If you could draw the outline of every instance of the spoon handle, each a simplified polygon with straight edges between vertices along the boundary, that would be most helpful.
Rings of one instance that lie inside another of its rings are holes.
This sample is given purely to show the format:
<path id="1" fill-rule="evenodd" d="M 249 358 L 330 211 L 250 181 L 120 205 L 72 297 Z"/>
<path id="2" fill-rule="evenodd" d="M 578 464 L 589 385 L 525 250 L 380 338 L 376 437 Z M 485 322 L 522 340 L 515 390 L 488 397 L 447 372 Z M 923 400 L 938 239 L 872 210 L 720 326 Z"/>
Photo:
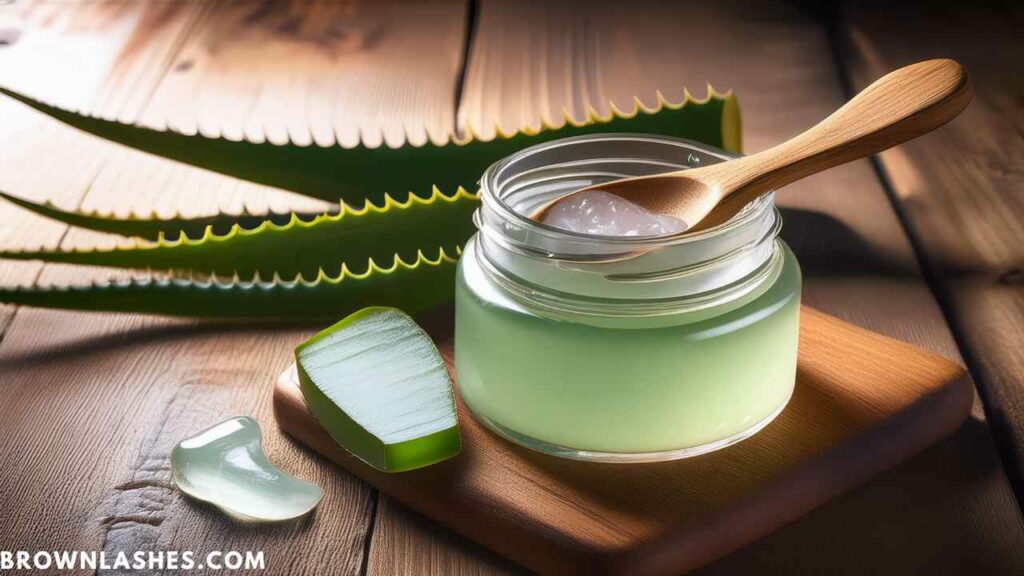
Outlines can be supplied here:
<path id="1" fill-rule="evenodd" d="M 921 62 L 898 69 L 877 80 L 823 121 L 801 134 L 779 145 L 742 159 L 737 171 L 722 172 L 718 183 L 724 196 L 736 191 L 745 198 L 730 198 L 730 201 L 752 199 L 763 193 L 832 167 L 876 153 L 924 134 L 952 120 L 967 106 L 971 99 L 971 91 L 966 73 L 957 62 L 945 58 Z"/>

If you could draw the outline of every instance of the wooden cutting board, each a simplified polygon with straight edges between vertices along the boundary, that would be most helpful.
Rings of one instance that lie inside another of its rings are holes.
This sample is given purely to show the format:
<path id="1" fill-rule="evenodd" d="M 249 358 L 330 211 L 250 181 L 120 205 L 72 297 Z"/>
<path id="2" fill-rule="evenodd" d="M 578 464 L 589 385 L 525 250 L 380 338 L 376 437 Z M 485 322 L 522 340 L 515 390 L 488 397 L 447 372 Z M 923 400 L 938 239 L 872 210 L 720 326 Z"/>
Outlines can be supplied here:
<path id="1" fill-rule="evenodd" d="M 283 431 L 403 503 L 534 571 L 559 574 L 677 574 L 701 566 L 790 522 L 819 505 L 905 459 L 955 430 L 968 415 L 973 397 L 972 387 L 961 366 L 919 348 L 872 333 L 806 307 L 802 311 L 797 383 L 792 401 L 777 419 L 754 437 L 722 450 L 690 459 L 648 464 L 597 464 L 558 459 L 518 447 L 487 431 L 458 403 L 464 452 L 449 461 L 412 472 L 388 474 L 373 470 L 338 446 L 309 414 L 298 387 L 285 379 L 278 383 L 274 396 L 275 417 Z M 450 342 L 440 346 L 450 366 L 452 358 Z"/>

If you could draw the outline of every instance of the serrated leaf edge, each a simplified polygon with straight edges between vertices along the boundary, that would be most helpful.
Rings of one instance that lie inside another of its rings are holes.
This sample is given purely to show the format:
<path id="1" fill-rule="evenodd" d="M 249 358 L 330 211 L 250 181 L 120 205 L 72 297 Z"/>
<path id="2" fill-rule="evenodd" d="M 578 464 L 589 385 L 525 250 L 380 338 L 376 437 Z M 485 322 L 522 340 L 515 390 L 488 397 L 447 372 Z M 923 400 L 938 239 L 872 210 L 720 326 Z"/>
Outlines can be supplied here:
<path id="1" fill-rule="evenodd" d="M 293 212 L 277 212 L 270 210 L 263 212 L 254 212 L 245 207 L 239 212 L 220 211 L 214 214 L 185 216 L 178 209 L 168 215 L 164 216 L 154 209 L 147 214 L 131 210 L 124 216 L 119 216 L 112 210 L 105 211 L 98 209 L 85 210 L 79 209 L 69 209 L 58 206 L 49 199 L 37 202 L 24 197 L 0 190 L 0 197 L 16 205 L 34 213 L 48 217 L 44 212 L 53 212 L 81 218 L 98 219 L 127 223 L 134 222 L 149 222 L 179 220 L 194 220 L 219 217 L 242 218 L 246 217 L 257 218 L 278 218 L 297 213 Z M 315 215 L 335 213 L 328 211 L 323 211 Z M 54 215 L 53 219 L 61 219 Z"/>
<path id="2" fill-rule="evenodd" d="M 457 262 L 462 253 L 461 248 L 455 248 L 455 255 L 451 256 L 443 247 L 438 249 L 438 257 L 430 258 L 420 248 L 414 261 L 408 263 L 396 254 L 391 265 L 387 267 L 380 266 L 374 259 L 370 258 L 365 272 L 353 272 L 346 264 L 342 264 L 339 274 L 332 276 L 319 267 L 316 277 L 307 280 L 300 272 L 291 280 L 282 279 L 276 272 L 270 280 L 263 280 L 257 272 L 251 279 L 241 279 L 237 273 L 226 281 L 213 276 L 196 280 L 198 274 L 193 273 L 183 277 L 154 277 L 163 271 L 147 270 L 143 272 L 151 277 L 98 280 L 80 285 L 10 286 L 0 287 L 0 293 L 51 292 L 62 292 L 104 290 L 137 286 L 144 287 L 152 285 L 163 286 L 195 287 L 199 289 L 240 290 L 262 289 L 260 290 L 315 288 L 323 284 L 337 285 L 345 281 L 364 281 L 376 275 L 389 275 L 422 267 L 436 267 Z"/>
<path id="3" fill-rule="evenodd" d="M 51 101 L 35 98 L 0 85 L 0 93 L 44 113 L 43 107 L 82 117 L 113 123 L 142 130 L 213 140 L 223 140 L 261 145 L 306 147 L 315 146 L 325 148 L 338 146 L 343 149 L 353 149 L 357 148 L 376 149 L 382 148 L 396 150 L 405 147 L 420 148 L 428 146 L 445 147 L 450 145 L 463 146 L 476 142 L 486 142 L 498 139 L 510 139 L 519 135 L 534 136 L 548 130 L 558 130 L 568 125 L 576 128 L 597 124 L 607 123 L 618 118 L 628 120 L 642 113 L 653 115 L 665 109 L 677 110 L 691 103 L 697 105 L 704 104 L 713 99 L 728 101 L 734 98 L 733 91 L 718 92 L 709 82 L 706 97 L 696 98 L 689 90 L 684 88 L 682 102 L 673 102 L 667 99 L 661 90 L 655 90 L 655 107 L 645 105 L 639 96 L 633 96 L 632 110 L 623 110 L 613 100 L 608 100 L 609 113 L 603 115 L 591 104 L 586 105 L 583 119 L 577 120 L 566 106 L 562 108 L 562 120 L 557 122 L 542 114 L 539 129 L 527 126 L 507 131 L 497 120 L 494 124 L 494 138 L 485 138 L 471 126 L 464 130 L 464 137 L 450 131 L 443 142 L 435 142 L 430 136 L 422 143 L 411 143 L 407 127 L 403 126 L 401 141 L 393 145 L 383 138 L 379 144 L 372 146 L 366 144 L 362 131 L 359 132 L 359 142 L 349 147 L 335 141 L 328 145 L 317 143 L 310 132 L 310 138 L 304 141 L 295 141 L 290 132 L 284 140 L 276 142 L 265 139 L 255 140 L 245 135 L 240 139 L 207 136 L 199 130 L 186 132 L 171 127 L 165 118 L 159 123 L 161 127 L 135 122 L 127 122 L 115 117 L 88 113 L 76 108 L 57 105 Z"/>
<path id="4" fill-rule="evenodd" d="M 46 253 L 73 254 L 108 253 L 116 252 L 120 250 L 172 248 L 183 245 L 199 245 L 208 242 L 224 242 L 234 237 L 258 234 L 265 230 L 286 230 L 296 227 L 308 228 L 327 222 L 338 222 L 347 217 L 358 218 L 371 212 L 385 214 L 393 210 L 404 210 L 416 206 L 427 206 L 442 202 L 453 203 L 464 200 L 473 201 L 479 199 L 479 193 L 471 193 L 460 186 L 452 195 L 447 195 L 434 185 L 430 197 L 424 198 L 410 191 L 405 201 L 395 199 L 390 193 L 386 193 L 380 206 L 368 198 L 361 208 L 354 208 L 342 201 L 337 212 L 324 212 L 309 220 L 304 219 L 297 213 L 291 212 L 289 221 L 283 224 L 278 224 L 268 219 L 253 228 L 244 228 L 236 223 L 224 234 L 217 234 L 211 225 L 207 226 L 202 236 L 193 238 L 183 234 L 172 240 L 168 240 L 162 231 L 156 241 L 134 238 L 125 245 L 110 247 L 79 247 L 69 250 L 0 250 L 0 258 L 17 259 L 43 258 Z M 11 201 L 31 211 L 36 212 L 15 199 Z M 11 200 L 10 195 L 0 192 L 0 196 Z M 110 218 L 102 215 L 96 216 L 86 215 L 95 218 Z"/>

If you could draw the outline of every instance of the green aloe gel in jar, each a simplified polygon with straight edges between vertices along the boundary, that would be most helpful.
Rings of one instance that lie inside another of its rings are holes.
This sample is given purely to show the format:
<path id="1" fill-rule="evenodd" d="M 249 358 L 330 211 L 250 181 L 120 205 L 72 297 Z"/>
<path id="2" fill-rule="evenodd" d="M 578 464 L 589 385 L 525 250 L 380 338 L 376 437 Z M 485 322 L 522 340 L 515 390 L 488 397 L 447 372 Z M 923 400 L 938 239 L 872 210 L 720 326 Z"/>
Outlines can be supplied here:
<path id="1" fill-rule="evenodd" d="M 479 231 L 468 243 L 459 264 L 456 297 L 456 368 L 461 396 L 477 420 L 508 439 L 540 451 L 571 458 L 600 461 L 654 461 L 690 456 L 732 444 L 762 429 L 786 406 L 795 382 L 799 305 L 801 283 L 799 266 L 793 254 L 777 236 L 782 224 L 771 194 L 761 197 L 726 224 L 688 236 L 663 219 L 624 221 L 622 206 L 613 206 L 618 222 L 592 222 L 604 216 L 587 213 L 585 222 L 570 213 L 563 222 L 537 223 L 527 216 L 551 199 L 594 183 L 726 160 L 727 154 L 686 140 L 640 135 L 594 135 L 547 143 L 520 152 L 490 167 L 482 179 L 482 205 L 475 218 Z"/>

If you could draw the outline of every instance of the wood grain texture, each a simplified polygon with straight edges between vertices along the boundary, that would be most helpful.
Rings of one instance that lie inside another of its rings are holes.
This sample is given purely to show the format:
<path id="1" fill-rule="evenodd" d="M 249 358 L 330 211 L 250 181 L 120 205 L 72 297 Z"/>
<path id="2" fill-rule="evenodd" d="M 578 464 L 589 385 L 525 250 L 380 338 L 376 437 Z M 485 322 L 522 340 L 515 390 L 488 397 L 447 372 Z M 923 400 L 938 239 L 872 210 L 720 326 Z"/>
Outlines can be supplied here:
<path id="1" fill-rule="evenodd" d="M 397 147 L 407 142 L 422 145 L 429 139 L 443 144 L 453 132 L 457 81 L 461 61 L 466 19 L 464 2 L 449 0 L 422 2 L 302 2 L 223 2 L 216 5 L 188 38 L 165 78 L 143 123 L 160 128 L 169 127 L 184 133 L 279 144 L 354 146 L 359 143 Z"/>
<path id="2" fill-rule="evenodd" d="M 775 529 L 953 431 L 968 416 L 974 391 L 962 368 L 938 356 L 863 330 L 807 308 L 801 314 L 800 353 L 795 394 L 782 414 L 762 432 L 734 446 L 696 458 L 652 464 L 608 465 L 561 460 L 512 445 L 482 428 L 459 402 L 463 452 L 451 460 L 420 470 L 397 474 L 381 473 L 351 456 L 328 435 L 308 410 L 294 381 L 282 378 L 275 390 L 275 416 L 282 429 L 397 499 L 536 571 L 552 574 L 675 574 L 696 568 Z M 450 371 L 454 364 L 449 341 L 443 345 Z"/>
<path id="3" fill-rule="evenodd" d="M 169 452 L 175 442 L 231 415 L 250 414 L 265 425 L 271 421 L 269 378 L 286 364 L 296 343 L 310 336 L 312 329 L 227 325 L 122 315 L 98 315 L 19 309 L 0 347 L 0 404 L 13 413 L 0 426 L 0 460 L 6 465 L 1 480 L 0 542 L 4 549 L 141 550 L 259 550 L 265 553 L 270 573 L 319 574 L 328 566 L 334 574 L 360 574 L 375 503 L 372 489 L 294 445 L 272 427 L 264 427 L 264 445 L 269 458 L 284 470 L 322 485 L 326 496 L 314 516 L 278 526 L 245 527 L 234 523 L 209 507 L 184 498 L 170 483 Z M 30 151 L 22 148 L 26 140 L 6 140 L 0 162 L 13 171 L 0 177 L 8 190 L 37 198 L 54 197 L 61 205 L 125 209 L 157 207 L 161 212 L 209 213 L 217 209 L 304 207 L 296 197 L 120 148 L 62 127 L 10 102 L 0 102 L 6 117 L 0 129 L 20 136 L 37 130 Z M 116 117 L 163 117 L 170 111 L 187 109 L 194 94 L 160 80 L 161 71 L 130 80 L 120 75 L 111 94 L 131 93 L 139 99 L 108 107 L 105 98 L 95 104 Z M 207 3 L 115 3 L 124 12 L 161 10 L 172 4 L 182 9 L 169 26 L 178 34 L 161 45 L 161 36 L 151 33 L 135 54 L 160 54 L 165 62 L 179 62 L 179 51 L 194 27 L 212 17 Z M 81 230 L 51 230 L 4 205 L 15 225 L 4 241 L 20 247 L 35 240 L 68 248 L 85 245 L 112 245 L 117 239 Z M 39 265 L 24 271 L 4 271 L 4 280 L 67 284 L 113 274 L 108 270 Z M 252 25 L 315 28 L 316 21 L 297 22 L 292 11 Z M 249 39 L 244 22 L 233 21 L 233 31 L 221 30 L 220 48 L 230 54 L 233 33 L 241 43 Z M 364 72 L 367 85 L 374 85 L 374 71 L 393 84 L 395 69 L 373 66 Z M 392 100 L 390 105 L 405 106 L 410 119 L 418 114 L 412 103 Z M 9 62 L 37 58 L 38 51 L 27 49 Z M 101 35 L 107 28 L 99 24 L 82 35 Z M 129 49 L 116 44 L 104 49 L 119 54 Z M 112 15 L 144 23 L 149 17 Z M 125 56 L 122 68 L 136 66 L 134 58 Z M 139 70 L 152 70 L 153 63 L 137 62 Z M 424 126 L 435 120 L 427 114 L 418 123 Z M 46 60 L 36 60 L 38 76 Z M 433 19 L 421 8 L 423 21 Z"/>
<path id="4" fill-rule="evenodd" d="M 18 0 L 0 5 L 0 35 L 4 41 L 0 49 L 0 82 L 21 92 L 54 104 L 105 117 L 133 121 L 147 102 L 155 85 L 165 73 L 184 31 L 202 12 L 204 2 L 200 0 L 181 2 L 128 2 L 113 0 L 57 2 Z"/>
<path id="5" fill-rule="evenodd" d="M 898 8 L 871 2 L 850 2 L 843 14 L 844 57 L 854 87 L 863 85 L 865 78 L 882 68 L 896 66 L 914 59 L 939 55 L 960 59 L 976 82 L 976 99 L 961 118 L 943 130 L 880 156 L 880 161 L 902 214 L 930 272 L 978 382 L 1019 499 L 1024 498 L 1024 217 L 1024 78 L 1020 64 L 1024 51 L 1019 30 L 1024 21 L 1020 7 L 981 4 L 974 9 L 944 15 L 921 3 L 901 3 Z"/>
<path id="6" fill-rule="evenodd" d="M 367 567 L 367 574 L 371 576 L 392 576 L 398 574 L 433 574 L 506 575 L 527 573 L 524 569 L 471 541 L 466 539 L 390 498 L 382 497 L 379 506 L 379 521 L 374 530 L 379 542 L 395 546 L 390 550 L 377 550 Z M 418 529 L 409 529 L 413 525 Z"/>
<path id="7" fill-rule="evenodd" d="M 753 153 L 790 137 L 827 116 L 846 100 L 824 25 L 785 2 L 749 2 L 741 0 L 715 3 L 589 2 L 585 11 L 570 2 L 481 2 L 459 121 L 485 131 L 499 121 L 504 127 L 537 124 L 542 115 L 556 115 L 564 108 L 580 116 L 588 105 L 606 111 L 609 100 L 627 106 L 635 96 L 652 106 L 658 89 L 670 100 L 680 100 L 685 86 L 700 97 L 707 82 L 721 90 L 734 89 L 742 105 L 746 150 Z M 912 573 L 959 574 L 967 564 L 984 573 L 1011 574 L 1024 570 L 1024 527 L 983 419 L 980 403 L 975 405 L 972 423 L 960 429 L 954 437 L 777 532 L 698 571 L 703 574 L 781 573 Z M 922 279 L 912 249 L 868 161 L 838 167 L 788 187 L 779 196 L 785 221 L 784 236 L 797 253 L 804 271 L 804 302 L 861 326 L 923 347 L 955 360 L 960 355 L 937 304 Z M 383 551 L 393 554 L 400 544 L 377 533 L 371 546 L 370 566 L 386 562 Z M 417 538 L 405 538 L 407 555 L 425 554 Z"/>

